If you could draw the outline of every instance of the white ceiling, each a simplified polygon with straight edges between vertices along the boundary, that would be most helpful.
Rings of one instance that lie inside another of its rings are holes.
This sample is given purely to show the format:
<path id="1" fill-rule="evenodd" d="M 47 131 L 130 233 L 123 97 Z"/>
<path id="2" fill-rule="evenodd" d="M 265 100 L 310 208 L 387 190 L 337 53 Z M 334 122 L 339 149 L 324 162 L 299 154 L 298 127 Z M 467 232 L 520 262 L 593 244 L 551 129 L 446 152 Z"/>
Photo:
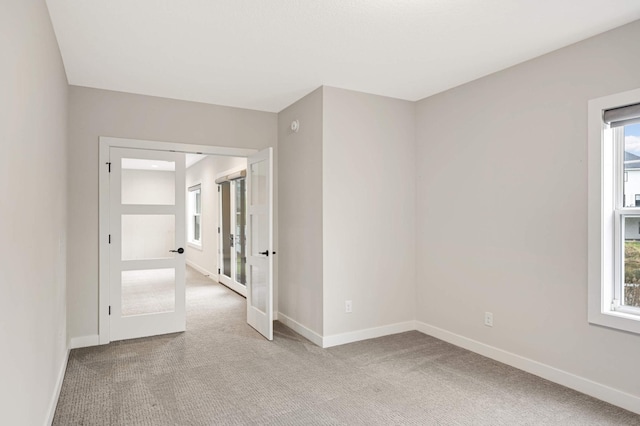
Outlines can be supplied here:
<path id="1" fill-rule="evenodd" d="M 410 100 L 418 100 L 640 18 L 640 0 L 136 0 L 47 0 L 70 84 L 267 111 L 278 112 L 321 84 Z"/>

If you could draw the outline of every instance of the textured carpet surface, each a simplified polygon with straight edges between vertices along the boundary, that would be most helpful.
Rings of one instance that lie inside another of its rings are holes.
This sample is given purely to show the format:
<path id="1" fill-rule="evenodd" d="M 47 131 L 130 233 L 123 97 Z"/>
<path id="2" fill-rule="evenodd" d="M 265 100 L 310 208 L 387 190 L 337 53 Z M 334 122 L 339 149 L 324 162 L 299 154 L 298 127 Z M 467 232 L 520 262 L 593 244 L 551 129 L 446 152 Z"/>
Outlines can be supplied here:
<path id="1" fill-rule="evenodd" d="M 356 425 L 640 425 L 640 416 L 417 332 L 409 332 L 327 349 L 320 348 L 276 322 L 273 342 L 268 342 L 245 323 L 245 299 L 221 285 L 215 283 L 189 269 L 187 290 L 188 332 L 119 342 L 97 347 L 72 350 L 53 425 L 209 425 L 236 424 L 323 425 L 345 424 Z"/>

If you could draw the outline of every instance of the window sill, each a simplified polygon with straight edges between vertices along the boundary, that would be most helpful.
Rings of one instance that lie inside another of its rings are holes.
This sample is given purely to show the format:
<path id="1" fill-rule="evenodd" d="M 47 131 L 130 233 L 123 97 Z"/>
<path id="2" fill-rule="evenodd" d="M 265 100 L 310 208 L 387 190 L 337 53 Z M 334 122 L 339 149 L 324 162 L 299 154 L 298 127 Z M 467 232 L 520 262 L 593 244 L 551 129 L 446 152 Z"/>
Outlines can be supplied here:
<path id="1" fill-rule="evenodd" d="M 598 312 L 589 316 L 589 323 L 615 329 L 633 333 L 640 334 L 640 315 L 639 315 L 617 311 L 608 310 L 603 312 Z"/>
<path id="2" fill-rule="evenodd" d="M 200 244 L 192 242 L 187 242 L 187 245 L 190 247 L 200 251 L 204 251 L 203 250 L 202 244 Z"/>

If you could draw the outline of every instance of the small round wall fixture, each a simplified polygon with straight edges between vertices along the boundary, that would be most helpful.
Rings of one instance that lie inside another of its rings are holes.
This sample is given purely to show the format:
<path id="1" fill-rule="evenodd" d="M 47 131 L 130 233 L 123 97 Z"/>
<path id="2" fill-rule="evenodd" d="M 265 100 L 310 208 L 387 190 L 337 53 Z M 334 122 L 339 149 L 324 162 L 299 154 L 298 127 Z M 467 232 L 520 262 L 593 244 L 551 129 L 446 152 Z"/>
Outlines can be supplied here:
<path id="1" fill-rule="evenodd" d="M 298 120 L 294 120 L 293 122 L 292 120 L 290 127 L 292 131 L 297 133 L 300 125 Z"/>

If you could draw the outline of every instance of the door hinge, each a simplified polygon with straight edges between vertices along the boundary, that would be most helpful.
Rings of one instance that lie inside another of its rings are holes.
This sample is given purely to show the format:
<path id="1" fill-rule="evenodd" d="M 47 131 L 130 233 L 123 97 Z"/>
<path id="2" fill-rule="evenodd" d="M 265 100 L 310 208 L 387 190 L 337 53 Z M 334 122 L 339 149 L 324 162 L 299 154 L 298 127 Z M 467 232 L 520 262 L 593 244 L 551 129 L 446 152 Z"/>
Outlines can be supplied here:
<path id="1" fill-rule="evenodd" d="M 108 314 L 111 315 L 111 306 L 109 306 L 108 310 Z"/>
<path id="2" fill-rule="evenodd" d="M 218 192 L 220 192 L 220 188 L 221 188 L 219 184 L 218 186 Z"/>
<path id="3" fill-rule="evenodd" d="M 110 174 L 111 170 L 111 162 L 107 162 L 106 164 L 108 165 L 108 171 Z"/>
<path id="4" fill-rule="evenodd" d="M 109 233 L 108 239 L 108 243 L 111 244 L 111 236 Z"/>
<path id="5" fill-rule="evenodd" d="M 221 272 L 221 270 L 219 267 L 218 269 L 218 274 L 222 273 Z"/>
<path id="6" fill-rule="evenodd" d="M 219 234 L 220 232 L 220 227 L 217 228 L 218 232 Z"/>

